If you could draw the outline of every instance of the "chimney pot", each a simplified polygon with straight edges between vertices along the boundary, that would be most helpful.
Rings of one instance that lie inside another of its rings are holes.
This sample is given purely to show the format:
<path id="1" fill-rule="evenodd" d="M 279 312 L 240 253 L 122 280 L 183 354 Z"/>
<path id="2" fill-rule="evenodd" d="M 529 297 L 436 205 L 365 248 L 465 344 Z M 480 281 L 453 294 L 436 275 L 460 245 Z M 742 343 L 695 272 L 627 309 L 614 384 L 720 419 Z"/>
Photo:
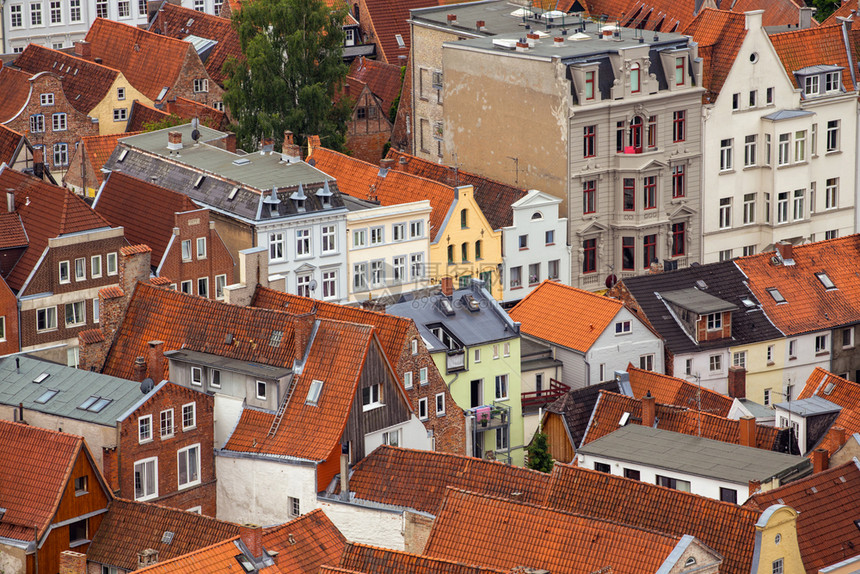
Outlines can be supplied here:
<path id="1" fill-rule="evenodd" d="M 784 261 L 793 260 L 793 246 L 790 242 L 781 241 L 776 243 L 775 247 Z"/>
<path id="2" fill-rule="evenodd" d="M 261 560 L 263 556 L 262 527 L 255 524 L 242 524 L 239 528 L 239 535 L 241 540 L 247 548 L 253 559 L 257 561 Z"/>
<path id="3" fill-rule="evenodd" d="M 642 425 L 648 427 L 654 427 L 656 416 L 656 399 L 651 394 L 649 390 L 641 400 L 642 410 Z"/>
<path id="4" fill-rule="evenodd" d="M 380 160 L 380 168 L 383 169 L 390 169 L 394 166 L 395 162 L 396 161 L 392 158 L 384 158 Z"/>
<path id="5" fill-rule="evenodd" d="M 833 426 L 831 430 L 834 439 L 840 447 L 844 445 L 846 441 L 846 432 L 845 428 L 837 426 Z"/>
<path id="6" fill-rule="evenodd" d="M 564 42 L 564 38 L 562 37 L 555 37 L 554 39 L 554 43 L 557 45 L 562 45 Z"/>
<path id="7" fill-rule="evenodd" d="M 146 376 L 147 368 L 146 362 L 144 356 L 139 356 L 135 358 L 133 369 L 133 377 L 136 382 L 142 382 Z"/>
<path id="8" fill-rule="evenodd" d="M 450 297 L 453 295 L 453 278 L 449 277 L 443 277 L 441 280 L 441 291 L 445 296 Z"/>
<path id="9" fill-rule="evenodd" d="M 828 469 L 829 463 L 829 453 L 826 449 L 818 448 L 813 451 L 813 473 L 816 474 Z"/>
<path id="10" fill-rule="evenodd" d="M 142 551 L 138 552 L 138 570 L 151 566 L 158 563 L 158 551 L 150 548 Z"/>
<path id="11" fill-rule="evenodd" d="M 173 151 L 177 150 L 182 149 L 182 136 L 181 132 L 175 131 L 169 131 L 168 134 L 168 149 Z"/>
<path id="12" fill-rule="evenodd" d="M 728 376 L 728 394 L 730 397 L 740 399 L 745 398 L 745 383 L 746 371 L 743 367 L 737 366 L 730 366 Z"/>
<path id="13" fill-rule="evenodd" d="M 342 450 L 340 460 L 340 478 L 341 496 L 343 500 L 348 501 L 349 499 L 349 444 L 342 444 Z"/>
<path id="14" fill-rule="evenodd" d="M 744 416 L 739 419 L 738 429 L 739 435 L 739 444 L 743 446 L 752 447 L 756 447 L 756 421 L 755 417 L 749 416 Z"/>
<path id="15" fill-rule="evenodd" d="M 449 24 L 458 22 L 457 21 L 457 15 L 450 12 L 447 16 L 447 20 Z"/>
<path id="16" fill-rule="evenodd" d="M 482 31 L 485 29 L 485 21 L 481 20 L 479 20 L 476 22 L 476 26 L 477 30 Z"/>
<path id="17" fill-rule="evenodd" d="M 516 51 L 522 52 L 527 50 L 529 46 L 529 44 L 524 42 L 519 42 L 519 40 L 516 44 Z"/>

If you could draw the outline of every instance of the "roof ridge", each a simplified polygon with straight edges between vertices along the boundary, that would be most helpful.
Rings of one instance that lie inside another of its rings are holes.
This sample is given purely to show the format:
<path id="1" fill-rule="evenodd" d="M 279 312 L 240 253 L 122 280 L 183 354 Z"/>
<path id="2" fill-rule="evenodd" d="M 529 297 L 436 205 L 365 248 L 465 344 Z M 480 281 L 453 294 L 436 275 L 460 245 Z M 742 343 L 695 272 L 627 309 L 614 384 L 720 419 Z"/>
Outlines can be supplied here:
<path id="1" fill-rule="evenodd" d="M 82 435 L 78 435 L 59 430 L 54 430 L 13 421 L 4 420 L 0 419 L 0 426 L 7 425 L 11 427 L 16 427 L 22 430 L 27 429 L 33 432 L 40 433 L 45 433 L 49 435 L 56 435 L 61 436 L 64 438 L 70 438 L 82 441 L 86 439 Z"/>
<path id="2" fill-rule="evenodd" d="M 156 502 L 141 501 L 115 496 L 109 503 L 119 503 L 122 505 L 128 505 L 132 507 L 138 507 L 143 506 L 150 507 L 173 513 L 181 513 L 182 515 L 193 516 L 195 520 L 200 520 L 232 526 L 236 524 L 203 514 L 160 504 Z"/>
<path id="3" fill-rule="evenodd" d="M 478 564 L 472 564 L 442 557 L 434 556 L 430 556 L 423 554 L 413 553 L 406 550 L 387 548 L 370 544 L 352 541 L 347 541 L 344 553 L 345 555 L 348 547 L 368 548 L 374 550 L 400 555 L 414 557 L 420 559 L 436 562 L 441 562 L 453 565 L 468 567 L 483 571 L 510 572 L 507 570 L 503 570 Z"/>
<path id="4" fill-rule="evenodd" d="M 636 372 L 641 373 L 645 373 L 651 376 L 655 376 L 661 379 L 675 381 L 680 385 L 688 385 L 693 386 L 693 383 L 674 376 L 638 368 L 629 363 L 627 370 L 628 374 L 630 373 L 631 369 Z M 706 387 L 698 387 L 702 391 L 709 393 L 713 395 L 729 399 L 729 397 Z"/>
<path id="5" fill-rule="evenodd" d="M 325 513 L 322 508 L 317 508 L 291 520 L 278 524 L 263 528 L 263 534 L 273 534 L 284 528 L 298 523 L 310 517 L 315 517 L 321 514 L 325 516 Z"/>
<path id="6" fill-rule="evenodd" d="M 171 37 L 155 33 L 145 29 L 121 22 L 116 21 L 105 18 L 97 17 L 90 29 L 91 31 L 100 21 L 104 23 L 98 25 L 105 25 L 112 26 L 116 29 L 126 29 L 135 33 L 135 35 L 145 38 L 154 39 L 167 40 L 167 43 L 173 43 L 178 46 L 183 45 L 190 47 L 193 45 L 188 42 Z"/>
<path id="7" fill-rule="evenodd" d="M 261 285 L 257 285 L 257 292 L 262 291 L 274 294 L 277 296 L 285 295 L 291 298 L 296 298 L 302 300 L 307 300 L 312 301 L 317 308 L 321 307 L 334 308 L 342 308 L 349 311 L 358 311 L 356 312 L 371 314 L 376 316 L 383 317 L 388 321 L 409 324 L 413 320 L 379 311 L 377 311 L 358 306 L 352 307 L 326 301 L 317 300 L 293 294 L 283 292 Z"/>
<path id="8" fill-rule="evenodd" d="M 442 458 L 447 458 L 460 460 L 470 465 L 476 464 L 493 465 L 504 467 L 510 467 L 510 465 L 497 460 L 492 461 L 443 451 L 431 451 L 420 449 L 387 445 L 380 445 L 374 452 L 382 453 L 387 450 L 398 452 L 414 453 L 426 456 L 436 456 Z M 523 467 L 512 467 L 518 471 L 524 471 L 528 473 L 535 473 L 542 476 L 547 474 L 540 471 Z M 355 470 L 367 463 L 370 458 L 370 454 L 353 466 Z"/>
<path id="9" fill-rule="evenodd" d="M 810 34 L 822 30 L 830 31 L 832 29 L 837 28 L 841 30 L 842 25 L 838 23 L 833 24 L 826 24 L 828 25 L 821 24 L 815 27 L 791 30 L 790 30 L 769 34 L 769 38 L 778 37 L 784 37 L 788 35 L 797 35 Z"/>
<path id="10" fill-rule="evenodd" d="M 51 48 L 38 44 L 29 44 L 26 49 L 29 49 L 35 51 L 43 50 L 77 62 L 80 62 L 93 67 L 106 69 L 118 75 L 122 73 L 120 70 L 76 55 Z M 62 78 L 63 77 L 50 70 L 43 70 L 43 72 L 50 72 Z M 17 59 L 15 61 L 17 64 Z"/>

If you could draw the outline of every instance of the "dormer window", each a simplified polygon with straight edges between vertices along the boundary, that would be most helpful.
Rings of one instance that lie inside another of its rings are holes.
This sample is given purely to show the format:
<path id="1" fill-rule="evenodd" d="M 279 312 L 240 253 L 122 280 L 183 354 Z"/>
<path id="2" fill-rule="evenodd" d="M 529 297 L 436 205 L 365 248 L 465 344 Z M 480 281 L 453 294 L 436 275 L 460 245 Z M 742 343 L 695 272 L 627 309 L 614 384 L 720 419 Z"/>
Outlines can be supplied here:
<path id="1" fill-rule="evenodd" d="M 819 76 L 815 75 L 805 77 L 804 82 L 804 95 L 808 97 L 809 96 L 815 96 L 819 94 Z"/>
<path id="2" fill-rule="evenodd" d="M 595 91 L 596 71 L 586 71 L 585 74 L 585 87 L 584 96 L 585 100 L 595 100 Z"/>
<path id="3" fill-rule="evenodd" d="M 685 66 L 686 62 L 686 58 L 682 57 L 675 57 L 675 86 L 681 86 L 685 85 L 686 81 L 686 70 Z"/>
<path id="4" fill-rule="evenodd" d="M 637 62 L 631 66 L 630 76 L 631 92 L 636 93 L 640 92 L 641 87 L 640 74 L 640 66 Z"/>
<path id="5" fill-rule="evenodd" d="M 839 91 L 841 82 L 841 71 L 835 71 L 833 72 L 829 72 L 825 74 L 825 92 L 829 93 L 832 92 Z"/>
<path id="6" fill-rule="evenodd" d="M 707 315 L 707 330 L 718 330 L 722 329 L 722 313 L 712 313 Z"/>

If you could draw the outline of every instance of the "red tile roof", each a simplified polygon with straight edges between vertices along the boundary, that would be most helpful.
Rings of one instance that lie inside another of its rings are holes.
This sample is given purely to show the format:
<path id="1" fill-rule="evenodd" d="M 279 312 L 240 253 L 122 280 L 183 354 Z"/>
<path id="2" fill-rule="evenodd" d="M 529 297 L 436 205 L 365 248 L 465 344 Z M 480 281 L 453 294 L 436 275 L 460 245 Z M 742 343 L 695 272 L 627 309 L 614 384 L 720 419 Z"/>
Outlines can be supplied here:
<path id="1" fill-rule="evenodd" d="M 29 100 L 30 92 L 30 84 L 29 79 L 31 75 L 11 68 L 7 66 L 0 68 L 0 90 L 4 94 L 0 101 L 0 122 L 4 122 L 12 119 L 20 113 Z"/>
<path id="2" fill-rule="evenodd" d="M 173 238 L 173 231 L 175 223 L 175 213 L 199 210 L 200 208 L 186 195 L 172 191 L 149 182 L 136 179 L 119 171 L 114 171 L 109 176 L 99 192 L 94 208 L 96 212 L 109 221 L 111 225 L 124 227 L 126 239 L 133 244 L 146 244 L 152 249 L 151 264 L 154 268 L 158 266 L 167 247 Z M 145 219 L 139 216 L 143 213 L 147 214 Z"/>
<path id="3" fill-rule="evenodd" d="M 0 125 L 0 163 L 5 163 L 10 166 L 15 158 L 16 153 L 23 144 L 24 136 L 21 134 L 3 125 Z"/>
<path id="4" fill-rule="evenodd" d="M 726 418 L 733 403 L 733 399 L 709 389 L 693 384 L 681 379 L 645 370 L 639 369 L 629 365 L 627 370 L 633 395 L 640 400 L 649 390 L 658 403 L 693 409 L 697 409 L 701 400 L 701 410 Z"/>
<path id="5" fill-rule="evenodd" d="M 0 249 L 8 249 L 18 247 L 26 247 L 28 244 L 28 239 L 19 215 L 16 213 L 9 213 L 5 211 L 0 212 Z"/>
<path id="6" fill-rule="evenodd" d="M 76 461 L 85 444 L 82 437 L 12 422 L 0 420 L 0 479 L 0 506 L 7 510 L 0 524 L 0 537 L 29 542 L 33 541 L 35 526 L 40 539 L 53 520 Z"/>
<path id="7" fill-rule="evenodd" d="M 760 515 L 758 511 L 713 499 L 592 470 L 556 464 L 552 472 L 552 482 L 545 506 L 565 511 L 655 530 L 678 536 L 689 534 L 722 555 L 724 560 L 719 572 L 730 574 L 747 574 L 751 571 L 756 533 L 755 525 Z"/>
<path id="8" fill-rule="evenodd" d="M 804 387 L 797 398 L 804 399 L 818 396 L 842 407 L 841 411 L 832 426 L 841 427 L 845 430 L 847 436 L 860 431 L 860 384 L 844 379 L 818 367 L 810 374 Z"/>
<path id="9" fill-rule="evenodd" d="M 166 106 L 168 114 L 174 114 L 183 119 L 199 118 L 201 124 L 212 129 L 221 130 L 225 128 L 229 122 L 225 113 L 207 105 L 182 97 L 177 97 L 173 100 L 167 101 Z"/>
<path id="10" fill-rule="evenodd" d="M 797 526 L 797 535 L 804 566 L 808 574 L 813 574 L 825 567 L 856 555 L 860 542 L 860 531 L 855 522 L 860 516 L 860 471 L 856 460 L 763 493 L 755 494 L 744 505 L 761 511 L 774 504 L 784 504 L 798 511 Z"/>
<path id="11" fill-rule="evenodd" d="M 238 545 L 239 537 L 235 537 L 183 555 L 136 571 L 148 574 L 194 574 L 218 572 L 220 574 L 249 574 L 235 557 L 242 555 L 242 551 Z M 275 565 L 253 571 L 268 574 L 280 574 L 280 569 Z"/>
<path id="12" fill-rule="evenodd" d="M 656 428 L 740 445 L 739 420 L 734 420 L 707 412 L 695 411 L 695 404 L 688 408 L 666 405 L 656 403 L 655 407 L 656 415 Z M 583 439 L 583 444 L 587 444 L 620 428 L 619 422 L 624 413 L 629 413 L 629 424 L 642 424 L 642 400 L 607 391 L 601 391 L 594 409 L 589 426 Z M 781 444 L 779 440 L 780 431 L 776 427 L 756 424 L 756 447 L 767 450 L 779 450 Z"/>
<path id="13" fill-rule="evenodd" d="M 801 30 L 797 30 L 770 35 L 770 40 L 795 88 L 800 88 L 794 72 L 810 66 L 823 65 L 839 66 L 843 68 L 842 78 L 844 90 L 850 92 L 855 90 L 850 72 L 851 66 L 842 31 L 842 26 L 838 24 L 830 26 L 824 26 Z"/>
<path id="14" fill-rule="evenodd" d="M 434 239 L 441 228 L 446 216 L 456 196 L 456 192 L 452 187 L 433 181 L 394 170 L 390 170 L 385 177 L 379 177 L 379 166 L 368 163 L 322 147 L 313 147 L 311 156 L 315 161 L 315 167 L 336 179 L 340 191 L 357 198 L 366 200 L 374 197 L 384 206 L 413 202 L 426 199 L 430 201 L 432 211 L 430 217 L 430 237 Z"/>
<path id="15" fill-rule="evenodd" d="M 401 83 L 401 66 L 374 60 L 368 60 L 362 56 L 352 61 L 347 75 L 365 84 L 370 88 L 371 92 L 382 100 L 383 110 L 388 113 L 394 101 L 400 93 Z"/>
<path id="16" fill-rule="evenodd" d="M 317 509 L 282 525 L 266 528 L 263 532 L 263 543 L 266 550 L 278 552 L 275 561 L 279 569 L 285 574 L 307 574 L 316 573 L 321 564 L 336 564 L 342 555 L 346 544 L 346 539 L 321 509 Z"/>
<path id="17" fill-rule="evenodd" d="M 513 320 L 522 323 L 521 330 L 525 334 L 571 349 L 582 352 L 587 351 L 611 324 L 623 305 L 620 301 L 556 282 L 545 280 L 510 311 L 510 315 Z"/>
<path id="18" fill-rule="evenodd" d="M 97 18 L 89 30 L 85 39 L 91 44 L 92 56 L 101 58 L 104 64 L 122 71 L 127 80 L 137 89 L 153 101 L 157 99 L 164 87 L 174 87 L 180 79 L 180 73 L 187 57 L 192 53 L 197 54 L 190 43 L 149 32 L 130 25 L 101 18 Z"/>
<path id="19" fill-rule="evenodd" d="M 826 329 L 854 322 L 860 321 L 860 283 L 855 274 L 856 269 L 852 262 L 860 257 L 860 235 L 851 235 L 845 237 L 793 247 L 793 265 L 774 265 L 771 261 L 775 254 L 771 252 L 736 259 L 735 263 L 748 277 L 749 288 L 757 298 L 770 321 L 787 336 Z M 835 285 L 836 289 L 827 289 L 815 273 L 825 273 Z M 768 289 L 777 289 L 787 302 L 778 304 Z"/>
<path id="20" fill-rule="evenodd" d="M 163 340 L 165 350 L 185 349 L 220 355 L 228 358 L 290 368 L 298 353 L 294 329 L 295 318 L 284 312 L 232 305 L 142 283 L 138 283 L 104 366 L 104 373 L 123 378 L 131 378 L 134 359 L 138 356 L 145 356 L 149 341 Z M 283 333 L 279 346 L 269 345 L 275 330 Z M 227 334 L 232 335 L 232 343 L 227 342 Z M 168 373 L 168 363 L 165 359 L 164 369 Z"/>
<path id="21" fill-rule="evenodd" d="M 494 230 L 513 225 L 513 213 L 511 205 L 527 195 L 527 191 L 480 175 L 460 170 L 456 171 L 456 178 L 452 168 L 425 160 L 396 150 L 392 148 L 385 157 L 397 160 L 392 169 L 394 169 L 427 178 L 448 185 L 472 185 L 476 202 Z"/>
<path id="22" fill-rule="evenodd" d="M 139 101 L 135 101 L 132 105 L 126 129 L 130 132 L 140 133 L 148 128 L 152 124 L 160 122 L 169 118 L 170 114 L 166 112 L 144 104 Z M 119 137 L 125 137 L 132 134 L 119 134 Z"/>
<path id="23" fill-rule="evenodd" d="M 410 10 L 438 5 L 438 0 L 363 0 L 367 10 L 367 22 L 363 18 L 361 23 L 363 31 L 372 29 L 376 36 L 371 39 L 378 46 L 380 58 L 390 64 L 401 65 L 400 55 L 408 59 L 411 39 L 410 26 L 407 21 L 410 17 Z M 404 47 L 400 47 L 396 35 L 400 34 Z M 401 62 L 405 64 L 405 59 Z"/>
<path id="24" fill-rule="evenodd" d="M 214 47 L 208 52 L 204 64 L 212 80 L 223 86 L 226 76 L 221 72 L 226 61 L 231 57 L 242 59 L 242 54 L 238 35 L 230 19 L 208 14 L 170 3 L 165 3 L 162 7 L 157 18 L 151 26 L 151 30 L 175 39 L 183 40 L 191 35 L 217 41 Z"/>
<path id="25" fill-rule="evenodd" d="M 49 72 L 60 76 L 65 96 L 71 105 L 81 113 L 88 114 L 107 97 L 109 91 L 119 75 L 118 71 L 110 67 L 109 63 L 101 64 L 79 58 L 65 52 L 55 50 L 35 44 L 29 44 L 15 61 L 14 65 L 31 74 L 42 72 Z"/>
<path id="26" fill-rule="evenodd" d="M 87 551 L 88 560 L 130 571 L 137 570 L 138 551 L 151 548 L 159 551 L 159 561 L 168 560 L 237 536 L 239 532 L 238 525 L 194 513 L 158 505 L 117 498 L 112 501 Z M 163 543 L 164 532 L 173 532 L 173 537 L 169 543 Z"/>
<path id="27" fill-rule="evenodd" d="M 438 513 L 447 487 L 453 487 L 480 493 L 510 498 L 515 491 L 521 493 L 519 499 L 525 502 L 542 503 L 549 480 L 549 475 L 540 472 L 496 462 L 447 453 L 381 446 L 355 465 L 350 481 L 350 492 L 360 499 L 411 508 L 434 515 Z"/>
<path id="28" fill-rule="evenodd" d="M 142 132 L 136 131 L 137 132 L 92 136 L 88 136 L 81 138 L 81 143 L 84 149 L 92 171 L 95 175 L 99 184 L 104 180 L 104 174 L 100 171 L 107 161 L 117 145 L 118 139 L 135 135 Z M 134 105 L 138 105 L 137 101 Z"/>
<path id="29" fill-rule="evenodd" d="M 35 267 L 50 239 L 65 234 L 110 227 L 109 223 L 96 213 L 79 197 L 70 190 L 50 184 L 31 176 L 6 168 L 0 174 L 0 188 L 15 189 L 15 209 L 22 221 L 27 234 L 29 246 L 5 279 L 13 290 L 19 290 Z"/>
<path id="30" fill-rule="evenodd" d="M 699 55 L 702 59 L 702 85 L 708 90 L 704 98 L 706 102 L 713 102 L 719 93 L 734 63 L 742 42 L 746 36 L 745 17 L 744 13 L 704 8 L 684 31 L 684 34 L 692 36 L 699 46 Z"/>
<path id="31" fill-rule="evenodd" d="M 509 570 L 524 565 L 558 574 L 593 572 L 606 568 L 617 574 L 657 572 L 680 541 L 680 537 L 595 518 L 572 514 L 558 510 L 457 490 L 449 489 L 430 534 L 424 553 L 428 556 L 464 562 L 476 562 L 495 568 Z"/>
<path id="32" fill-rule="evenodd" d="M 275 417 L 274 413 L 248 409 L 244 410 L 224 449 L 232 451 L 277 456 L 286 456 L 315 461 L 325 461 L 339 442 L 350 414 L 367 354 L 374 339 L 372 327 L 324 319 L 319 321 L 301 374 L 294 376 L 292 396 L 275 434 L 269 435 Z M 324 382 L 316 405 L 306 403 L 306 398 L 314 380 Z"/>
<path id="33" fill-rule="evenodd" d="M 839 18 L 852 18 L 852 11 L 858 11 L 858 0 L 842 0 L 841 5 L 820 24 L 824 26 L 839 24 Z"/>
<path id="34" fill-rule="evenodd" d="M 508 570 L 495 569 L 459 562 L 366 545 L 351 542 L 347 544 L 339 564 L 342 569 L 361 572 L 369 574 L 385 574 L 391 572 L 418 574 L 500 574 Z"/>

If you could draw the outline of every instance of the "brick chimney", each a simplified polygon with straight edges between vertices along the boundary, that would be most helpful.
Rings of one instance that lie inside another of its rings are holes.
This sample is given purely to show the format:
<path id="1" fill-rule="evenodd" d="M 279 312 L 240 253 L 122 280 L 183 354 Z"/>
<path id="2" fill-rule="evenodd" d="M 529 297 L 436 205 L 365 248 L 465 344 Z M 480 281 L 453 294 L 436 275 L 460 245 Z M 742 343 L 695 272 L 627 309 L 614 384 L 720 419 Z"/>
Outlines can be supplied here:
<path id="1" fill-rule="evenodd" d="M 262 527 L 255 524 L 243 524 L 239 526 L 239 535 L 241 540 L 248 550 L 252 558 L 256 561 L 260 561 L 263 557 Z"/>
<path id="2" fill-rule="evenodd" d="M 840 447 L 844 445 L 846 441 L 846 431 L 844 427 L 835 426 L 830 428 L 830 433 L 832 433 L 834 439 L 838 445 Z"/>
<path id="3" fill-rule="evenodd" d="M 158 563 L 158 551 L 150 548 L 138 552 L 138 561 L 137 570 L 138 570 L 154 565 Z"/>
<path id="4" fill-rule="evenodd" d="M 483 20 L 478 20 L 476 23 L 476 29 L 479 31 L 485 31 L 486 27 L 485 21 Z"/>
<path id="5" fill-rule="evenodd" d="M 749 483 L 749 496 L 753 495 L 761 490 L 761 482 L 758 480 L 750 480 Z"/>
<path id="6" fill-rule="evenodd" d="M 453 295 L 453 278 L 445 276 L 441 280 L 441 291 L 445 296 L 450 297 Z"/>
<path id="7" fill-rule="evenodd" d="M 42 179 L 44 174 L 44 153 L 42 147 L 35 147 L 33 150 L 33 173 L 36 178 Z"/>
<path id="8" fill-rule="evenodd" d="M 742 367 L 733 365 L 729 367 L 728 378 L 728 394 L 730 397 L 740 399 L 745 398 L 746 376 L 746 370 Z"/>
<path id="9" fill-rule="evenodd" d="M 79 57 L 86 59 L 90 59 L 92 55 L 92 47 L 90 43 L 84 40 L 81 40 L 74 42 L 74 54 Z"/>
<path id="10" fill-rule="evenodd" d="M 739 419 L 738 429 L 739 437 L 739 444 L 743 446 L 752 447 L 756 447 L 756 421 L 755 417 L 749 416 L 744 416 Z"/>
<path id="11" fill-rule="evenodd" d="M 380 161 L 380 171 L 385 170 L 385 172 L 393 168 L 395 164 L 395 160 L 391 158 L 382 158 Z"/>
<path id="12" fill-rule="evenodd" d="M 87 568 L 86 569 L 87 559 L 85 554 L 80 553 L 69 550 L 61 552 L 60 559 L 59 574 L 86 574 Z"/>
<path id="13" fill-rule="evenodd" d="M 164 342 L 159 340 L 155 340 L 148 343 L 147 363 L 147 367 L 149 375 L 153 380 L 156 385 L 164 380 Z"/>
<path id="14" fill-rule="evenodd" d="M 182 136 L 181 132 L 175 131 L 169 131 L 168 134 L 168 144 L 167 146 L 168 150 L 175 151 L 182 149 Z"/>
<path id="15" fill-rule="evenodd" d="M 784 261 L 793 261 L 793 246 L 790 242 L 780 241 L 775 244 L 775 247 Z"/>
<path id="16" fill-rule="evenodd" d="M 642 410 L 642 426 L 653 427 L 655 423 L 656 415 L 656 400 L 651 394 L 649 390 L 641 400 Z"/>
<path id="17" fill-rule="evenodd" d="M 134 245 L 121 248 L 119 256 L 119 286 L 123 291 L 127 302 L 132 297 L 135 288 L 138 282 L 148 283 L 151 272 L 151 248 L 145 245 Z"/>
<path id="18" fill-rule="evenodd" d="M 450 26 L 457 23 L 457 15 L 454 13 L 451 13 L 447 14 L 447 22 Z"/>
<path id="19" fill-rule="evenodd" d="M 139 356 L 135 358 L 133 366 L 133 379 L 137 382 L 142 382 L 146 378 L 147 368 L 146 360 L 143 356 Z"/>
<path id="20" fill-rule="evenodd" d="M 294 316 L 294 331 L 296 360 L 300 360 L 304 357 L 313 327 L 316 320 L 316 316 L 315 312 L 311 312 Z"/>
<path id="21" fill-rule="evenodd" d="M 293 132 L 289 130 L 285 130 L 282 148 L 282 159 L 287 162 L 292 163 L 301 161 L 301 148 L 295 141 Z"/>
<path id="22" fill-rule="evenodd" d="M 812 454 L 813 472 L 816 474 L 828 469 L 829 465 L 829 452 L 825 449 L 819 448 L 814 450 Z"/>

